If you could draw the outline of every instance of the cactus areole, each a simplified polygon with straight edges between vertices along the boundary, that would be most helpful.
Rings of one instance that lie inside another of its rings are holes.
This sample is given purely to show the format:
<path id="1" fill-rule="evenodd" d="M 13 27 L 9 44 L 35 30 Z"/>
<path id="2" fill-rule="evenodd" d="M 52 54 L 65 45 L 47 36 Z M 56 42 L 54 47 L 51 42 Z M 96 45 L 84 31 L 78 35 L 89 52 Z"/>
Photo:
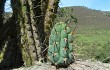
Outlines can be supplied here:
<path id="1" fill-rule="evenodd" d="M 73 45 L 72 44 L 73 42 L 72 38 L 73 40 L 72 33 L 72 32 L 70 28 L 67 24 L 63 22 L 58 22 L 60 23 L 57 23 L 54 25 L 52 31 L 51 29 L 51 34 L 49 38 L 49 42 L 48 55 L 48 60 L 53 64 L 57 66 L 67 66 L 74 62 L 73 49 Z"/>

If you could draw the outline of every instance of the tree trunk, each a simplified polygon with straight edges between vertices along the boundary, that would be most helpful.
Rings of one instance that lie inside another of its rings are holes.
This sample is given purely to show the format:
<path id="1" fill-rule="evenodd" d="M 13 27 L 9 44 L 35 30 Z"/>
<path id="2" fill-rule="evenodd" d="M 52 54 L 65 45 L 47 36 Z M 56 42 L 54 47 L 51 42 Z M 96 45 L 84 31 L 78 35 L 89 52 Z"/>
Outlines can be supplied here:
<path id="1" fill-rule="evenodd" d="M 35 18 L 34 14 L 35 16 L 33 9 L 34 11 L 33 5 L 33 1 L 25 0 L 20 0 L 20 5 L 19 10 L 20 14 L 19 12 L 19 17 L 21 32 L 21 40 L 22 52 L 24 61 L 26 66 L 30 66 L 30 65 L 34 64 L 34 62 L 39 60 L 41 57 L 41 52 L 40 54 L 41 50 L 41 47 L 40 42 L 39 38 L 40 40 L 38 33 L 37 23 L 35 19 Z"/>
<path id="2" fill-rule="evenodd" d="M 4 24 L 2 28 L 3 28 L 4 28 L 5 33 L 4 31 L 3 33 L 3 29 L 2 30 L 3 34 L 1 32 L 2 35 L 0 35 L 0 41 L 4 41 L 7 42 L 5 41 L 9 42 L 6 44 L 6 48 L 4 54 L 3 52 L 4 56 L 3 54 L 3 59 L 0 64 L 0 69 L 4 70 L 4 68 L 8 68 L 9 69 L 22 66 L 23 65 L 23 61 L 21 51 L 20 45 L 19 47 L 20 42 L 19 39 L 20 41 L 19 32 L 20 28 L 19 30 L 18 19 L 18 14 L 17 16 L 18 11 L 15 10 L 17 10 L 16 6 L 18 6 L 17 2 L 19 1 L 11 0 L 11 2 L 13 13 L 12 17 L 8 20 L 10 21 L 8 21 Z M 5 29 L 6 26 L 8 28 Z M 2 54 L 1 52 L 0 54 Z M 3 35 L 4 34 L 4 37 Z M 4 38 L 1 38 L 2 37 Z M 4 39 L 6 40 L 3 40 Z"/>
<path id="3" fill-rule="evenodd" d="M 0 0 L 0 30 L 3 24 L 4 17 L 3 16 L 4 11 L 4 7 L 6 0 Z"/>
<path id="4" fill-rule="evenodd" d="M 48 40 L 47 42 L 45 41 L 49 39 L 47 38 L 46 40 L 47 35 L 48 37 L 49 35 L 49 30 L 51 30 L 46 27 L 52 26 L 52 22 L 54 21 L 56 15 L 55 15 L 57 11 L 59 0 L 42 0 L 32 1 L 26 0 L 28 1 L 23 0 L 22 2 L 21 0 L 21 10 L 20 17 L 21 33 L 21 41 L 23 48 L 23 54 L 24 54 L 23 56 L 26 63 L 26 65 L 30 65 L 34 64 L 34 61 L 38 61 L 46 58 L 46 53 L 45 49 L 46 51 L 48 44 Z M 48 31 L 46 31 L 47 29 Z"/>
<path id="5" fill-rule="evenodd" d="M 46 10 L 44 22 L 44 26 L 45 38 L 45 44 L 47 44 L 48 46 L 49 37 L 51 29 L 54 24 L 54 20 L 56 17 L 58 6 L 59 0 L 48 0 L 47 9 Z"/>
<path id="6" fill-rule="evenodd" d="M 1 33 L 1 29 L 3 25 L 4 18 L 3 13 L 4 15 L 4 8 L 6 0 L 0 0 L 0 31 Z M 1 41 L 0 43 L 0 51 L 1 49 Z"/>
<path id="7" fill-rule="evenodd" d="M 56 15 L 55 15 L 57 11 L 59 0 L 11 0 L 11 7 L 12 5 L 13 14 L 11 18 L 3 25 L 1 30 L 0 33 L 0 47 L 4 47 L 1 45 L 7 42 L 5 41 L 8 41 L 8 43 L 6 47 L 2 62 L 1 63 L 2 67 L 8 67 L 8 66 L 12 67 L 16 67 L 22 65 L 24 60 L 24 65 L 27 66 L 33 65 L 35 61 L 38 61 L 46 59 L 46 54 L 47 54 L 46 50 L 48 46 L 48 38 L 50 33 L 49 33 Z M 17 59 L 18 61 L 18 66 L 17 63 Z M 23 62 L 22 60 L 23 57 Z M 19 59 L 21 60 L 18 60 Z"/>

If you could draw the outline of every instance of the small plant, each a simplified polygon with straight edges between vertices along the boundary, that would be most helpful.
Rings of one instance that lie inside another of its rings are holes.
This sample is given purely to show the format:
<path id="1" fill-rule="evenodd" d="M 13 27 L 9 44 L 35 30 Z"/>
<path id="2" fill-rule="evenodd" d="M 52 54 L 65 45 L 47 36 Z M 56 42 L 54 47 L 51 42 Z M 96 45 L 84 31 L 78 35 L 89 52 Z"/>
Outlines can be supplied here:
<path id="1" fill-rule="evenodd" d="M 51 29 L 51 34 L 49 38 L 49 42 L 48 55 L 48 60 L 53 64 L 57 66 L 67 66 L 73 62 L 74 62 L 73 49 L 73 43 L 72 45 L 73 41 L 72 32 L 70 28 L 67 24 L 63 22 L 58 22 L 60 23 L 57 23 L 54 25 L 52 31 Z"/>

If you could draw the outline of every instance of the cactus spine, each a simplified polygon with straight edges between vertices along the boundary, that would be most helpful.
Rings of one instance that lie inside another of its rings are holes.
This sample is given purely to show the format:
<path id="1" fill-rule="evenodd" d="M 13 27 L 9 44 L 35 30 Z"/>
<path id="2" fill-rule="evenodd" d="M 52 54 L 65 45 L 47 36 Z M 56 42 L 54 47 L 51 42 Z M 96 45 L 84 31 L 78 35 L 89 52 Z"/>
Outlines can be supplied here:
<path id="1" fill-rule="evenodd" d="M 71 63 L 74 62 L 73 49 L 72 41 L 73 43 L 72 38 L 72 33 L 70 28 L 66 23 L 60 22 L 58 23 L 56 23 L 53 28 L 51 32 L 51 34 L 49 38 L 49 45 L 48 52 L 48 56 L 49 62 L 50 60 L 52 64 L 60 66 L 67 66 Z"/>

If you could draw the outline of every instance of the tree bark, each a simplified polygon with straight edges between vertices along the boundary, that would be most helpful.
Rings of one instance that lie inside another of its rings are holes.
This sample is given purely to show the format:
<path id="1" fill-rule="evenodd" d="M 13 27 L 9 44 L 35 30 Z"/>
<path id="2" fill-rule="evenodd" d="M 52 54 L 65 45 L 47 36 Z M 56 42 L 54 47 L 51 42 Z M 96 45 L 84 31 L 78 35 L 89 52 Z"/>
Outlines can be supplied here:
<path id="1" fill-rule="evenodd" d="M 41 47 L 38 32 L 37 25 L 36 27 L 37 23 L 35 19 L 34 20 L 35 16 L 33 15 L 35 15 L 33 10 L 33 6 L 31 5 L 33 5 L 33 1 L 25 0 L 20 0 L 20 4 L 19 11 L 20 12 L 19 15 L 19 19 L 20 23 L 18 24 L 20 24 L 21 32 L 20 31 L 21 35 L 20 33 L 21 37 L 21 41 L 22 51 L 23 57 L 25 64 L 25 66 L 29 66 L 34 64 L 35 61 L 39 61 L 39 59 L 41 56 L 40 57 L 41 53 L 40 54 L 41 50 Z"/>
<path id="2" fill-rule="evenodd" d="M 20 31 L 19 27 L 18 22 L 19 24 L 18 18 L 18 14 L 17 16 L 18 12 L 16 6 L 18 6 L 17 2 L 18 4 L 18 1 L 17 0 L 15 1 L 16 0 L 11 0 L 11 2 L 13 13 L 12 17 L 9 19 L 8 20 L 2 27 L 1 31 L 3 32 L 0 32 L 1 33 L 0 38 L 0 43 L 1 43 L 5 42 L 5 44 L 7 40 L 8 43 L 6 44 L 6 48 L 3 54 L 3 59 L 0 64 L 0 69 L 4 70 L 2 69 L 6 68 L 9 69 L 22 66 L 23 65 L 23 61 L 22 56 L 21 49 L 19 45 L 20 44 L 19 29 Z M 4 47 L 3 44 L 2 47 Z M 1 52 L 0 54 L 2 54 Z"/>
<path id="3" fill-rule="evenodd" d="M 49 39 L 47 38 L 46 40 L 47 35 L 48 37 L 49 35 L 49 30 L 51 30 L 46 27 L 52 26 L 52 23 L 55 18 L 59 1 L 60 0 L 42 0 L 32 1 L 26 0 L 28 1 L 22 0 L 24 1 L 20 1 L 21 3 L 21 7 L 20 20 L 21 24 L 20 22 L 21 30 L 21 41 L 23 48 L 24 52 L 23 50 L 24 55 L 23 56 L 26 61 L 25 60 L 26 64 L 26 65 L 30 65 L 34 64 L 34 61 L 38 61 L 46 58 L 46 53 L 48 53 L 44 50 L 46 50 L 48 45 L 48 40 L 47 42 L 45 41 Z M 46 31 L 47 29 L 48 31 Z"/>
<path id="4" fill-rule="evenodd" d="M 0 0 L 0 30 L 3 24 L 4 17 L 3 16 L 4 11 L 4 7 L 6 0 Z"/>
<path id="5" fill-rule="evenodd" d="M 4 8 L 6 0 L 0 0 L 0 33 L 3 25 L 4 17 L 3 15 L 4 13 Z M 0 49 L 1 51 L 1 47 L 0 45 Z M 1 41 L 0 44 L 1 46 Z"/>
<path id="6" fill-rule="evenodd" d="M 6 48 L 1 65 L 4 65 L 1 67 L 6 67 L 10 66 L 11 67 L 15 67 L 17 66 L 17 62 L 16 61 L 18 60 L 18 65 L 18 66 L 23 65 L 23 61 L 24 61 L 24 65 L 27 66 L 33 65 L 35 61 L 39 62 L 38 61 L 46 59 L 46 54 L 47 54 L 46 50 L 48 46 L 48 38 L 50 33 L 49 33 L 56 15 L 55 15 L 57 11 L 59 0 L 11 0 L 11 7 L 12 5 L 13 14 L 11 18 L 3 25 L 1 30 L 0 33 L 0 48 L 2 48 L 4 44 L 8 41 Z"/>

